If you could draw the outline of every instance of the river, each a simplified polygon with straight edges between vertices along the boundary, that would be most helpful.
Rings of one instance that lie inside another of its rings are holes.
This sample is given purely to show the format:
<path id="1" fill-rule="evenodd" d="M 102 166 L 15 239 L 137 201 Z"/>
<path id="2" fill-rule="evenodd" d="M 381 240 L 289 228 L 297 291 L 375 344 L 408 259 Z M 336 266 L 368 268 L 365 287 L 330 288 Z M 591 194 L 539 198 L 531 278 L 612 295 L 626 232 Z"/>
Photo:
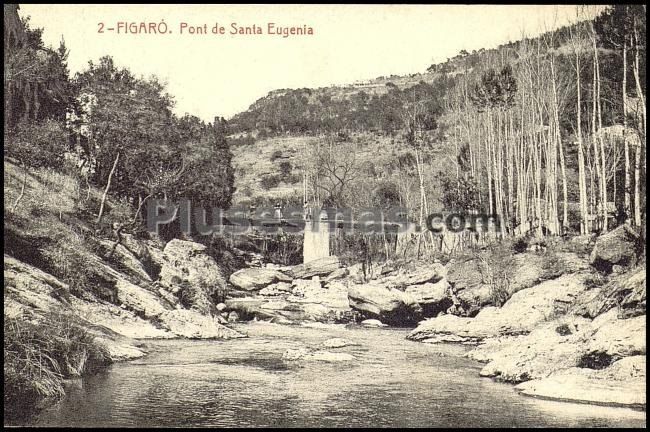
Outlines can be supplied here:
<path id="1" fill-rule="evenodd" d="M 149 355 L 139 360 L 115 364 L 99 374 L 70 382 L 65 399 L 40 414 L 31 424 L 39 426 L 75 426 L 98 427 L 108 426 L 295 427 L 390 427 L 526 427 L 537 426 L 560 427 L 646 427 L 645 413 L 624 408 L 602 407 L 534 399 L 517 395 L 512 386 L 477 376 L 481 365 L 462 356 L 467 348 L 459 345 L 431 345 L 404 340 L 408 331 L 401 329 L 372 329 L 350 326 L 299 327 L 260 323 L 238 324 L 237 329 L 248 334 L 250 338 L 225 341 L 146 340 Z M 324 341 L 333 337 L 342 337 L 359 345 L 327 350 L 348 353 L 356 357 L 354 361 L 332 363 L 312 360 L 287 361 L 280 359 L 286 350 L 304 347 L 317 348 Z"/>

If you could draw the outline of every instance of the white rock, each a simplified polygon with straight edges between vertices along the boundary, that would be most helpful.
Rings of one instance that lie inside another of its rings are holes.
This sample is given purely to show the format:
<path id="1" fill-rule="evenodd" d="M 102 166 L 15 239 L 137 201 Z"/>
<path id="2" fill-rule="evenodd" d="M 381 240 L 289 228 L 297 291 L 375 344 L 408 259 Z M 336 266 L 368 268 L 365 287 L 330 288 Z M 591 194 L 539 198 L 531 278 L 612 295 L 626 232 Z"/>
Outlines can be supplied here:
<path id="1" fill-rule="evenodd" d="M 361 322 L 361 325 L 363 325 L 367 327 L 386 327 L 387 325 L 376 319 L 368 319 Z"/>
<path id="2" fill-rule="evenodd" d="M 346 339 L 340 338 L 333 338 L 327 340 L 322 343 L 323 346 L 327 348 L 339 348 L 356 344 Z"/>

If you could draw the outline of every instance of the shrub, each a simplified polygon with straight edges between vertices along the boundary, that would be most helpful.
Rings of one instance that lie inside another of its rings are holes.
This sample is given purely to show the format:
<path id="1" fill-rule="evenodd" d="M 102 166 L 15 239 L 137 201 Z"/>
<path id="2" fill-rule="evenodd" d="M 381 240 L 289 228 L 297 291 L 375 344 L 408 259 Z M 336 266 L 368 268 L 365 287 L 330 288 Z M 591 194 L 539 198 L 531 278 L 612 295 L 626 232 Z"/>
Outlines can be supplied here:
<path id="1" fill-rule="evenodd" d="M 232 147 L 244 146 L 248 145 L 252 145 L 255 143 L 255 139 L 252 135 L 248 134 L 246 134 L 246 135 L 234 138 L 235 137 L 228 137 L 227 140 L 229 146 Z"/>
<path id="2" fill-rule="evenodd" d="M 64 164 L 64 156 L 65 152 L 68 147 L 68 134 L 61 123 L 53 120 L 44 120 L 46 121 L 36 123 L 32 122 L 26 122 L 18 124 L 13 135 L 6 141 L 6 151 L 8 155 L 18 160 L 24 165 L 35 168 L 45 167 L 52 168 L 61 168 Z"/>
<path id="3" fill-rule="evenodd" d="M 583 355 L 578 363 L 577 367 L 582 368 L 597 369 L 603 369 L 609 366 L 613 363 L 614 359 L 611 355 L 603 352 L 592 352 Z"/>
<path id="4" fill-rule="evenodd" d="M 388 208 L 400 205 L 400 194 L 397 186 L 393 183 L 386 182 L 382 182 L 373 192 L 372 201 L 373 206 L 384 208 Z"/>
<path id="5" fill-rule="evenodd" d="M 514 240 L 513 245 L 512 243 L 512 248 L 515 253 L 521 253 L 525 252 L 528 248 L 528 242 L 525 238 L 521 237 Z"/>
<path id="6" fill-rule="evenodd" d="M 288 161 L 283 161 L 279 164 L 279 168 L 282 176 L 285 178 L 291 175 L 292 167 L 291 163 Z"/>
<path id="7" fill-rule="evenodd" d="M 260 183 L 261 187 L 265 190 L 269 190 L 269 189 L 277 187 L 280 184 L 281 180 L 280 176 L 276 175 L 266 175 L 261 178 Z"/>
<path id="8" fill-rule="evenodd" d="M 23 419 L 33 413 L 44 400 L 56 400 L 64 396 L 63 379 L 78 376 L 95 371 L 110 363 L 110 357 L 106 349 L 94 341 L 94 337 L 75 322 L 74 318 L 66 314 L 52 312 L 43 317 L 41 321 L 36 323 L 25 321 L 23 317 L 4 317 L 4 412 L 6 420 Z"/>
<path id="9" fill-rule="evenodd" d="M 607 277 L 600 273 L 594 273 L 586 278 L 585 281 L 585 285 L 587 289 L 590 289 L 597 288 L 604 285 L 607 281 Z"/>
<path id="10" fill-rule="evenodd" d="M 510 248 L 502 246 L 498 246 L 489 251 L 489 253 L 481 253 L 478 258 L 482 264 L 479 266 L 484 282 L 490 286 L 490 303 L 498 307 L 502 306 L 509 299 L 512 294 L 510 283 L 513 277 L 512 273 L 514 268 L 512 256 Z"/>
<path id="11" fill-rule="evenodd" d="M 541 253 L 542 257 L 541 264 L 541 268 L 549 275 L 548 278 L 561 275 L 569 272 L 571 270 L 567 267 L 567 263 L 551 248 L 545 250 Z"/>
<path id="12" fill-rule="evenodd" d="M 240 190 L 243 196 L 244 195 L 246 197 L 251 197 L 252 195 L 252 191 L 250 187 L 251 186 L 246 185 L 242 187 L 241 186 Z"/>
<path id="13" fill-rule="evenodd" d="M 572 334 L 571 328 L 570 328 L 568 324 L 564 323 L 562 324 L 561 324 L 556 328 L 556 332 L 562 336 L 566 336 Z"/>
<path id="14" fill-rule="evenodd" d="M 303 255 L 303 237 L 299 234 L 293 234 L 283 233 L 270 238 L 266 242 L 266 247 L 264 251 L 264 257 L 267 262 L 275 263 L 283 265 L 293 265 L 302 263 Z"/>
<path id="15" fill-rule="evenodd" d="M 302 177 L 300 175 L 296 174 L 291 174 L 283 178 L 283 181 L 288 184 L 294 184 L 298 183 L 302 181 Z"/>
<path id="16" fill-rule="evenodd" d="M 509 280 L 502 278 L 501 279 L 497 279 L 492 283 L 490 285 L 490 303 L 498 307 L 503 306 L 509 299 L 511 294 L 509 290 Z"/>

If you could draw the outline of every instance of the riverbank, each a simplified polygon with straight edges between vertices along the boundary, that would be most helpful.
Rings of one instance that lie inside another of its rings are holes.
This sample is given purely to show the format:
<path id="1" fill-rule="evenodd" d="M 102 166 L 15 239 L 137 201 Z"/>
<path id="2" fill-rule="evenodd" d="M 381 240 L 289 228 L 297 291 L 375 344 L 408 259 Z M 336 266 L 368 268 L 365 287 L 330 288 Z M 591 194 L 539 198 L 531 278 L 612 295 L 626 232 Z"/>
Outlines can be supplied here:
<path id="1" fill-rule="evenodd" d="M 596 274 L 590 270 L 569 274 L 517 292 L 501 308 L 485 307 L 474 317 L 461 317 L 453 315 L 443 315 L 423 321 L 407 338 L 413 340 L 433 344 L 447 342 L 470 344 L 475 347 L 467 356 L 485 364 L 479 375 L 516 385 L 515 389 L 523 395 L 562 401 L 570 401 L 608 406 L 622 406 L 646 410 L 646 349 L 645 262 L 637 266 L 595 281 Z"/>
<path id="2" fill-rule="evenodd" d="M 97 365 L 141 358 L 148 353 L 146 340 L 183 338 L 192 339 L 240 339 L 246 336 L 232 327 L 238 322 L 257 319 L 287 325 L 291 332 L 309 325 L 348 324 L 369 320 L 368 325 L 409 328 L 409 339 L 431 343 L 448 342 L 479 345 L 468 354 L 472 359 L 486 363 L 479 374 L 516 385 L 523 395 L 645 408 L 645 343 L 645 260 L 637 254 L 638 235 L 624 226 L 605 236 L 506 241 L 434 261 L 391 260 L 365 268 L 359 264 L 346 265 L 334 256 L 294 266 L 266 265 L 238 248 L 210 247 L 193 241 L 176 239 L 168 241 L 118 231 L 132 216 L 130 207 L 110 199 L 106 202 L 105 225 L 96 228 L 91 209 L 96 208 L 102 192 L 92 187 L 81 193 L 80 183 L 72 177 L 46 170 L 33 170 L 26 177 L 14 163 L 5 160 L 5 188 L 17 195 L 23 183 L 27 192 L 18 207 L 5 215 L 4 298 L 5 328 L 9 319 L 35 328 L 34 334 L 46 335 L 48 350 L 61 351 L 49 338 L 57 333 L 48 331 L 52 315 L 63 316 L 81 330 L 66 346 L 66 354 L 54 363 L 44 362 L 53 378 L 52 391 L 41 391 L 39 396 L 55 400 L 63 395 L 59 380 L 96 369 L 84 360 L 66 361 L 66 357 L 84 359 L 91 352 L 104 353 Z M 5 388 L 14 388 L 5 397 L 5 408 L 36 399 L 19 389 L 40 388 L 36 380 L 12 387 L 5 372 Z M 286 358 L 305 359 L 346 359 L 327 349 L 297 349 Z M 29 365 L 26 354 L 40 346 L 31 340 L 24 343 L 31 348 L 14 357 L 16 371 Z M 559 392 L 557 382 L 565 379 L 573 383 Z M 5 346 L 13 344 L 5 332 Z M 73 373 L 63 372 L 70 363 Z M 12 207 L 5 197 L 5 208 Z"/>
<path id="3" fill-rule="evenodd" d="M 85 375 L 106 364 L 142 357 L 147 352 L 135 338 L 235 338 L 243 336 L 225 326 L 212 316 L 213 297 L 217 291 L 226 289 L 221 266 L 207 254 L 205 246 L 194 242 L 164 242 L 160 240 L 116 231 L 133 219 L 133 209 L 125 203 L 108 198 L 105 203 L 104 224 L 98 225 L 94 213 L 103 193 L 92 186 L 84 186 L 78 177 L 43 168 L 26 171 L 5 157 L 4 281 L 5 417 L 30 412 L 63 397 L 64 391 L 61 381 L 65 378 Z"/>

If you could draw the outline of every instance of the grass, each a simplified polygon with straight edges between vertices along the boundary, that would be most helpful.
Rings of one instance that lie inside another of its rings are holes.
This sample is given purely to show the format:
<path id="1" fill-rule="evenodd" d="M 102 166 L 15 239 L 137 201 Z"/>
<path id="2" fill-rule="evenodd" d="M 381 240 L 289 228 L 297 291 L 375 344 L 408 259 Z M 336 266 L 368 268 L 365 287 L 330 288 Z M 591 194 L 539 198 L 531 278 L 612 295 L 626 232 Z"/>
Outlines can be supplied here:
<path id="1" fill-rule="evenodd" d="M 14 421 L 23 420 L 43 406 L 46 402 L 59 400 L 65 394 L 63 379 L 77 377 L 97 370 L 110 363 L 110 358 L 105 348 L 94 342 L 94 337 L 84 330 L 70 315 L 58 313 L 49 313 L 37 322 L 30 322 L 21 317 L 4 317 L 4 409 L 5 421 Z"/>
<path id="2" fill-rule="evenodd" d="M 97 238 L 112 236 L 110 229 L 98 227 L 95 222 L 102 191 L 88 184 L 78 175 L 46 168 L 30 168 L 27 172 L 6 157 L 4 163 L 4 233 L 6 241 L 5 253 L 51 274 L 70 286 L 64 291 L 55 294 L 65 299 L 72 295 L 83 297 L 110 298 L 114 283 L 103 279 L 94 262 L 99 254 Z M 22 422 L 49 401 L 57 400 L 64 395 L 64 379 L 81 376 L 104 366 L 110 362 L 108 354 L 73 316 L 56 312 L 47 312 L 44 316 L 28 319 L 22 316 L 4 317 L 4 406 L 5 422 Z M 130 221 L 133 211 L 128 204 L 109 199 L 105 221 L 109 228 L 112 223 Z"/>
<path id="3" fill-rule="evenodd" d="M 111 282 L 103 280 L 91 258 L 101 252 L 96 238 L 113 236 L 110 230 L 96 226 L 95 220 L 102 192 L 76 176 L 45 168 L 29 169 L 24 195 L 13 211 L 14 204 L 21 191 L 24 177 L 24 170 L 5 158 L 4 197 L 4 234 L 7 241 L 6 253 L 53 275 L 69 285 L 71 294 L 80 295 L 89 292 L 101 298 L 110 298 Z M 132 210 L 128 204 L 109 199 L 104 227 L 113 223 L 130 221 Z"/>

